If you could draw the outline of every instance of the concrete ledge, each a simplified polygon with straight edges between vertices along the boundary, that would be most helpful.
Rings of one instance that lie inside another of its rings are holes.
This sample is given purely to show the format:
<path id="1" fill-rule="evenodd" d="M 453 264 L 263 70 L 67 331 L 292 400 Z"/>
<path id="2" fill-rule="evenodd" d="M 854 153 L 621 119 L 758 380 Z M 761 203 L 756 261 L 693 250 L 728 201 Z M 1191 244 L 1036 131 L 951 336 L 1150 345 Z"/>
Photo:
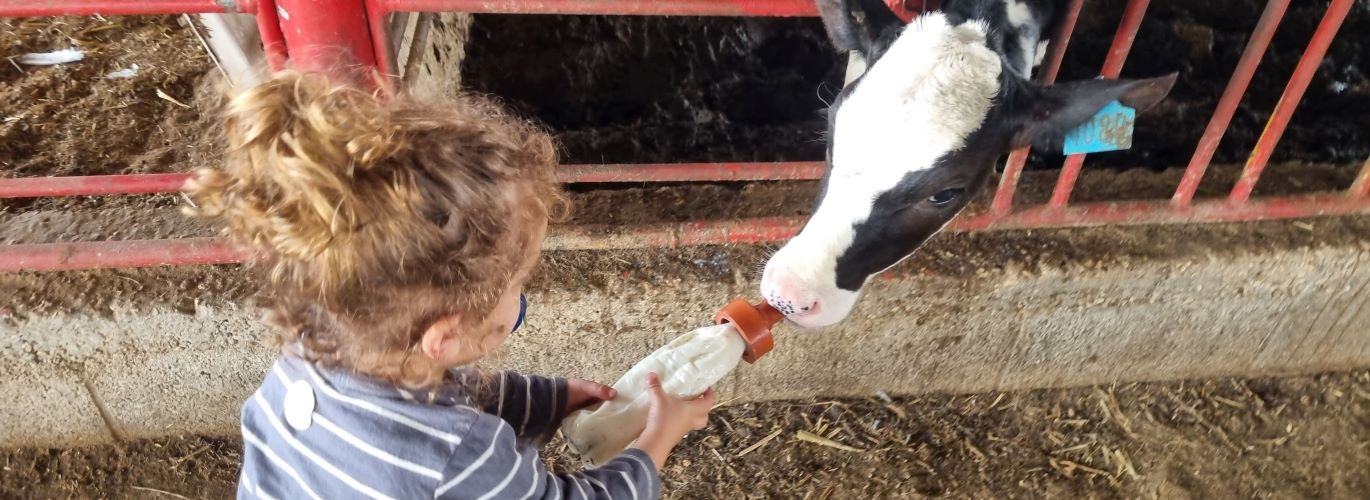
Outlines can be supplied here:
<path id="1" fill-rule="evenodd" d="M 273 355 L 262 343 L 264 329 L 253 310 L 201 308 L 194 316 L 164 309 L 142 314 L 120 313 L 111 318 L 66 315 L 35 318 L 18 325 L 0 325 L 0 390 L 13 397 L 14 403 L 0 406 L 0 420 L 7 423 L 0 431 L 0 444 L 39 444 L 99 442 L 117 438 L 149 437 L 188 432 L 229 432 L 237 429 L 238 411 L 245 396 L 258 384 Z"/>
<path id="2" fill-rule="evenodd" d="M 893 393 L 968 392 L 1200 377 L 1294 374 L 1370 366 L 1370 265 L 1370 249 L 1362 244 L 1169 260 L 1131 260 L 1074 268 L 1002 269 L 971 277 L 907 276 L 877 282 L 847 324 L 824 331 L 781 330 L 776 350 L 755 366 L 744 366 L 720 389 L 723 397 L 753 400 L 827 396 L 867 396 L 880 389 Z M 240 402 L 255 388 L 272 356 L 263 344 L 255 310 L 201 307 L 194 316 L 165 310 L 117 313 L 111 318 L 64 315 L 0 324 L 0 387 L 14 402 L 0 407 L 0 445 L 61 444 L 111 439 L 111 428 L 135 437 L 183 433 L 236 433 Z M 675 335 L 703 324 L 729 297 L 754 295 L 755 284 L 615 282 L 589 293 L 557 291 L 533 295 L 529 324 L 491 365 L 611 381 L 640 357 Z M 84 375 L 111 421 L 105 423 L 81 382 Z"/>
<path id="3" fill-rule="evenodd" d="M 31 369 L 22 377 L 7 376 L 0 380 L 0 393 L 5 394 L 5 404 L 0 406 L 0 445 L 47 444 L 89 444 L 109 441 L 113 437 L 76 372 L 51 369 Z"/>

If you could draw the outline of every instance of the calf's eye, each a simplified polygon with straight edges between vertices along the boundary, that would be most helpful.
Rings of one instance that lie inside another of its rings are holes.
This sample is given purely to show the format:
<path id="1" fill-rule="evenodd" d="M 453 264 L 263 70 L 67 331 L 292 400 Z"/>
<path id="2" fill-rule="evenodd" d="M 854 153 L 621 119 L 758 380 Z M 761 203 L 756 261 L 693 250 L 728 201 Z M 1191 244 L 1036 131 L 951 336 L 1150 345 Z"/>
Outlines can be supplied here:
<path id="1" fill-rule="evenodd" d="M 945 206 L 960 198 L 963 193 L 963 189 L 959 188 L 948 188 L 934 193 L 928 200 L 932 205 L 939 207 Z"/>

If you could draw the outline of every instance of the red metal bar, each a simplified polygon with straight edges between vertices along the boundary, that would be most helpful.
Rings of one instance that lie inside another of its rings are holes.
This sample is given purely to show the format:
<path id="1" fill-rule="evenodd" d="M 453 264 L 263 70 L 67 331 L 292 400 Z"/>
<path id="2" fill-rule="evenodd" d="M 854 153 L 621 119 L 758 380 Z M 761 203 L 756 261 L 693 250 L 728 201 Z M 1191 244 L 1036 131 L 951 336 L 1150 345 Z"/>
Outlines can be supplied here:
<path id="1" fill-rule="evenodd" d="M 1012 151 L 1006 160 L 1005 167 L 990 207 L 989 213 L 996 216 L 1003 216 L 1009 214 L 1013 208 L 1013 201 L 1016 190 L 1021 178 L 1021 174 L 1031 151 L 1031 147 L 1024 147 Z"/>
<path id="2" fill-rule="evenodd" d="M 1083 154 L 1068 155 L 1064 162 L 1058 181 L 1048 202 L 1048 207 L 1058 208 L 1063 207 L 1068 203 L 1082 168 L 1085 155 Z"/>
<path id="3" fill-rule="evenodd" d="M 189 175 L 184 173 L 165 174 L 113 175 L 91 176 L 17 178 L 0 179 L 0 198 L 21 198 L 121 194 L 137 194 L 162 193 L 179 191 Z"/>
<path id="4" fill-rule="evenodd" d="M 275 0 L 276 11 L 292 67 L 303 70 L 326 72 L 355 78 L 359 82 L 370 83 L 370 71 L 377 66 L 363 3 L 359 0 Z"/>
<path id="5" fill-rule="evenodd" d="M 1058 208 L 1034 207 L 996 218 L 989 214 L 960 217 L 947 226 L 950 231 L 962 231 L 1175 223 L 1231 222 L 1255 220 L 1272 220 L 1370 213 L 1370 198 L 1325 194 L 1310 196 L 1263 199 L 1240 205 L 1218 200 L 1198 203 L 1180 208 L 1161 200 L 1131 202 L 1081 204 Z M 240 262 L 245 257 L 223 240 L 215 238 L 0 246 L 0 272 L 27 271 L 47 271 L 176 265 L 217 264 Z M 599 225 L 553 227 L 543 247 L 549 250 L 593 250 L 635 248 L 665 248 L 691 246 L 771 243 L 789 240 L 804 226 L 807 217 L 773 217 L 722 221 L 709 221 L 631 226 Z"/>
<path id="6" fill-rule="evenodd" d="M 1049 44 L 1047 59 L 1045 60 L 1038 78 L 1039 83 L 1046 84 L 1054 83 L 1058 75 L 1059 70 L 1062 64 L 1065 52 L 1083 6 L 1084 0 L 1072 0 L 1068 7 Z"/>
<path id="7" fill-rule="evenodd" d="M 1064 17 L 1049 42 L 1048 57 L 1038 76 L 1038 82 L 1044 85 L 1054 83 L 1083 4 L 1083 0 L 1072 0 Z M 1000 217 L 1011 212 L 1014 195 L 1031 148 L 1027 146 L 1013 151 L 1006 160 L 1004 171 L 991 204 L 990 214 Z"/>
<path id="8" fill-rule="evenodd" d="M 643 248 L 674 248 L 692 246 L 771 243 L 785 241 L 797 234 L 806 222 L 806 217 L 769 217 L 722 221 L 703 221 L 629 226 L 613 225 L 554 226 L 542 248 L 546 250 L 597 250 Z"/>
<path id="9" fill-rule="evenodd" d="M 1101 75 L 1105 78 L 1117 78 L 1129 54 L 1149 4 L 1149 0 L 1131 0 L 1127 6 L 1101 71 Z"/>
<path id="10" fill-rule="evenodd" d="M 608 15 L 686 16 L 808 17 L 818 15 L 816 4 L 811 0 L 567 0 L 377 0 L 383 12 L 463 12 L 481 14 L 575 14 Z"/>
<path id="11" fill-rule="evenodd" d="M 1287 9 L 1290 0 L 1269 0 L 1266 7 L 1253 32 L 1226 87 L 1171 201 L 1178 206 L 1188 205 L 1192 200 L 1200 184 L 1213 155 L 1227 129 L 1234 114 L 1279 24 Z"/>
<path id="12" fill-rule="evenodd" d="M 257 20 L 258 27 L 268 65 L 272 71 L 279 71 L 285 69 L 288 58 L 284 36 L 282 32 L 276 5 L 274 0 L 260 0 L 258 5 Z"/>
<path id="13" fill-rule="evenodd" d="M 399 76 L 398 68 L 391 50 L 391 36 L 388 19 L 391 12 L 386 9 L 381 3 L 375 0 L 364 0 L 371 36 L 372 48 L 379 70 L 389 81 Z"/>
<path id="14" fill-rule="evenodd" d="M 957 231 L 1043 228 L 1048 227 L 1079 227 L 1109 225 L 1143 225 L 1167 223 L 1208 223 L 1274 220 L 1370 213 L 1370 199 L 1349 197 L 1339 194 L 1323 194 L 1295 197 L 1264 198 L 1237 206 L 1221 200 L 1197 203 L 1181 208 L 1174 207 L 1167 201 L 1108 202 L 1073 205 L 1059 208 L 1047 207 L 1036 207 L 1017 212 L 1006 218 L 991 221 L 968 218 L 954 220 L 948 228 Z"/>
<path id="15" fill-rule="evenodd" d="M 193 238 L 187 239 L 128 241 L 111 241 L 68 243 L 14 245 L 0 246 L 0 272 L 81 270 L 88 269 L 151 267 L 173 265 L 218 264 L 240 262 L 243 256 L 224 240 L 216 238 Z"/>
<path id="16" fill-rule="evenodd" d="M 558 176 L 564 183 L 626 183 L 814 180 L 821 179 L 825 171 L 823 162 L 777 162 L 773 163 L 713 163 L 566 165 L 560 168 Z M 185 173 L 16 178 L 0 178 L 0 198 L 19 198 L 163 193 L 179 191 L 190 174 Z"/>
<path id="17" fill-rule="evenodd" d="M 27 0 L 8 0 L 0 3 L 0 17 L 22 17 L 49 16 L 138 15 L 214 13 L 256 13 L 256 0 Z"/>
<path id="18" fill-rule="evenodd" d="M 665 182 L 746 181 L 812 180 L 822 179 L 826 168 L 824 162 L 778 162 L 774 163 L 710 163 L 571 165 L 563 166 L 558 174 L 563 181 L 569 183 L 620 183 Z"/>
<path id="19" fill-rule="evenodd" d="M 1370 197 L 1370 157 L 1368 157 L 1357 177 L 1348 191 L 1349 195 L 1355 197 Z"/>
<path id="20" fill-rule="evenodd" d="M 1354 0 L 1332 0 L 1330 5 L 1298 63 L 1289 81 L 1247 162 L 1241 175 L 1229 196 L 1229 200 L 1234 203 L 1242 203 L 1248 200 L 1275 147 L 1280 139 L 1303 95 L 1321 63 L 1326 52 L 1353 4 Z"/>
<path id="21" fill-rule="evenodd" d="M 1150 0 L 1130 0 L 1127 6 L 1101 71 L 1101 76 L 1110 79 L 1117 78 L 1129 53 Z M 1047 206 L 1054 208 L 1064 207 L 1068 202 L 1082 167 L 1085 154 L 1068 155 Z"/>

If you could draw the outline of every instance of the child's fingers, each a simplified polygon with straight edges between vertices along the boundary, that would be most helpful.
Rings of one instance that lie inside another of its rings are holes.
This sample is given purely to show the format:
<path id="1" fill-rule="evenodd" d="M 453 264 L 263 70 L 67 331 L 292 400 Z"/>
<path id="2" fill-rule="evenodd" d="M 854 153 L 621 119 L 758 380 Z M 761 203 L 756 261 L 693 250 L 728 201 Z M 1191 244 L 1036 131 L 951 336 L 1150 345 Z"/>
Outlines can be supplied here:
<path id="1" fill-rule="evenodd" d="M 654 373 L 648 373 L 647 378 L 647 391 L 649 398 L 650 409 L 649 418 L 653 419 L 663 417 L 660 413 L 664 407 L 668 407 L 670 403 L 669 399 L 663 389 L 658 375 Z"/>
<path id="2" fill-rule="evenodd" d="M 716 395 L 713 388 L 711 386 L 697 398 L 699 404 L 710 410 L 716 401 Z"/>
<path id="3" fill-rule="evenodd" d="M 647 387 L 648 391 L 654 398 L 659 397 L 664 397 L 665 395 L 659 376 L 653 372 L 649 372 L 647 375 Z"/>
<path id="4" fill-rule="evenodd" d="M 611 387 L 597 382 L 590 381 L 586 381 L 587 385 L 589 386 L 587 391 L 591 397 L 601 400 L 613 400 L 617 395 L 617 391 Z"/>
<path id="5" fill-rule="evenodd" d="M 711 387 L 690 403 L 692 407 L 692 417 L 689 422 L 692 429 L 699 430 L 708 426 L 708 415 L 716 401 L 716 395 L 712 387 Z"/>

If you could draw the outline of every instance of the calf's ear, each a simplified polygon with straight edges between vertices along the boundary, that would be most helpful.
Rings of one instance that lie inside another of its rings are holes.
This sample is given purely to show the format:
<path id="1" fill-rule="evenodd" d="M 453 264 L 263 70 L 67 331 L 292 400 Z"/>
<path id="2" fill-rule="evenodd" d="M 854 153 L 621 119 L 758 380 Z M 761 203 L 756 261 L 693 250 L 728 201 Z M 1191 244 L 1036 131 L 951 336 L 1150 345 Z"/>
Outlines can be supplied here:
<path id="1" fill-rule="evenodd" d="M 881 0 L 817 0 L 817 5 L 826 31 L 835 48 L 841 52 L 858 51 L 869 67 L 884 53 L 897 37 L 904 24 Z"/>
<path id="2" fill-rule="evenodd" d="M 1048 86 L 1031 85 L 1011 98 L 1006 117 L 1015 129 L 1010 143 L 1013 149 L 1030 146 L 1060 151 L 1066 134 L 1087 121 L 1109 103 L 1115 100 L 1140 112 L 1152 107 L 1164 99 L 1175 83 L 1178 73 L 1146 79 L 1106 80 L 1101 79 L 1074 81 Z"/>

